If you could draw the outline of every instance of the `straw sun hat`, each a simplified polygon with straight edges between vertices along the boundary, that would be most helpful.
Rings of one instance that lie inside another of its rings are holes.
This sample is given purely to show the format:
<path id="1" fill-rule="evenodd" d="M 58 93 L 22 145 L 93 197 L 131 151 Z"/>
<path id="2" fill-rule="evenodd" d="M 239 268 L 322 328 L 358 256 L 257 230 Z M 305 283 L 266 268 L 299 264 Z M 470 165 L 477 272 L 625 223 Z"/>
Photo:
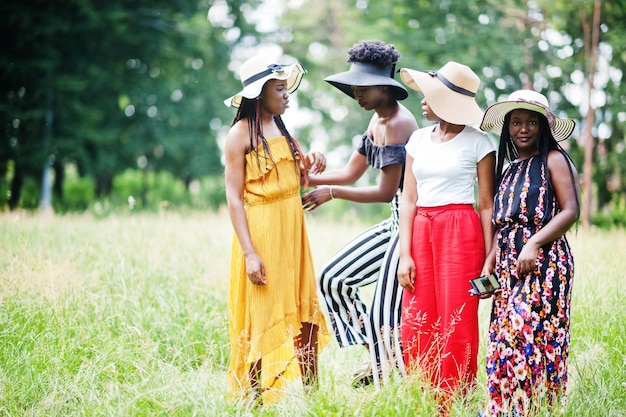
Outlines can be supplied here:
<path id="1" fill-rule="evenodd" d="M 575 120 L 567 118 L 562 118 L 555 116 L 549 108 L 548 101 L 544 95 L 532 90 L 519 90 L 512 93 L 508 96 L 507 100 L 493 104 L 486 109 L 480 128 L 484 131 L 491 132 L 500 135 L 502 131 L 505 116 L 510 112 L 517 109 L 524 109 L 534 111 L 543 115 L 547 118 L 552 134 L 557 141 L 567 139 L 571 134 L 575 126 Z"/>
<path id="2" fill-rule="evenodd" d="M 468 66 L 452 61 L 450 61 L 437 71 L 421 71 L 405 68 L 400 69 L 401 79 L 411 89 L 423 92 L 429 106 L 438 117 L 447 122 L 462 125 L 479 124 L 484 114 L 474 99 L 480 83 L 480 79 Z"/>
<path id="3" fill-rule="evenodd" d="M 287 80 L 287 92 L 292 93 L 299 87 L 302 77 L 306 71 L 300 63 L 290 64 L 292 65 L 279 64 L 274 60 L 264 55 L 260 55 L 252 58 L 243 63 L 239 71 L 239 75 L 243 86 L 243 90 L 223 101 L 226 106 L 239 107 L 243 97 L 250 99 L 255 99 L 260 95 L 263 87 L 266 82 L 273 79 L 283 80 Z"/>
<path id="4" fill-rule="evenodd" d="M 385 86 L 390 86 L 393 97 L 397 100 L 402 100 L 408 97 L 408 93 L 405 87 L 403 86 L 393 78 L 395 70 L 395 64 L 391 64 L 384 66 L 380 66 L 369 63 L 359 62 L 352 62 L 348 71 L 343 72 L 326 77 L 324 80 L 354 99 L 353 86 L 362 87 Z"/>

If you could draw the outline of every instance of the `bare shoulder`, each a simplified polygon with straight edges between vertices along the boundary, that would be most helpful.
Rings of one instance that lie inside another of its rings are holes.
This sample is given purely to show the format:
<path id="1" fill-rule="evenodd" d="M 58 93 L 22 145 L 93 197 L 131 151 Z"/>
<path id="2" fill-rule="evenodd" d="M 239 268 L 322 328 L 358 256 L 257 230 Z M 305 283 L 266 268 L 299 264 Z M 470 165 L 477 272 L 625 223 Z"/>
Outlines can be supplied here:
<path id="1" fill-rule="evenodd" d="M 239 120 L 230 128 L 226 136 L 225 147 L 235 150 L 246 150 L 250 145 L 250 140 L 247 121 L 245 120 Z"/>
<path id="2" fill-rule="evenodd" d="M 575 175 L 577 172 L 576 168 L 569 158 L 562 152 L 558 150 L 553 150 L 548 153 L 548 166 L 551 172 L 554 170 L 559 171 L 570 170 L 570 168 Z"/>
<path id="3" fill-rule="evenodd" d="M 399 110 L 389 121 L 387 125 L 387 143 L 394 144 L 405 144 L 413 132 L 418 129 L 418 125 L 414 116 L 406 107 L 399 103 Z"/>

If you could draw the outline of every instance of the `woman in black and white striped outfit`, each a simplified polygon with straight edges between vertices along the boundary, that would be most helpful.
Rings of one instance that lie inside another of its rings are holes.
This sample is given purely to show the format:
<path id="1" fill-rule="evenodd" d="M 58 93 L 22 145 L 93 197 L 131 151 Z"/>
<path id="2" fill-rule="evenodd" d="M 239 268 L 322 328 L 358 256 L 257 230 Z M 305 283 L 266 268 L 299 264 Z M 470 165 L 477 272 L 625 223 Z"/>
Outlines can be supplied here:
<path id="1" fill-rule="evenodd" d="M 339 198 L 359 203 L 371 203 L 390 202 L 391 213 L 390 217 L 366 230 L 350 242 L 325 264 L 319 277 L 320 300 L 325 306 L 340 347 L 359 344 L 366 346 L 370 352 L 370 362 L 355 374 L 354 385 L 373 383 L 379 388 L 381 376 L 384 382 L 395 367 L 405 374 L 399 335 L 401 292 L 396 276 L 398 261 L 398 218 L 399 198 L 405 159 L 405 145 L 409 137 L 418 127 L 414 115 L 398 101 L 408 97 L 407 90 L 394 79 L 395 65 L 401 55 L 392 45 L 376 40 L 358 42 L 348 52 L 349 71 L 329 76 L 325 80 L 357 101 L 360 106 L 367 111 L 374 110 L 369 126 L 345 167 L 309 177 L 309 186 L 318 187 L 303 196 L 304 208 L 311 210 L 328 201 Z M 381 170 L 376 185 L 351 187 L 370 167 Z M 368 306 L 359 296 L 359 288 L 376 282 L 372 304 Z"/>

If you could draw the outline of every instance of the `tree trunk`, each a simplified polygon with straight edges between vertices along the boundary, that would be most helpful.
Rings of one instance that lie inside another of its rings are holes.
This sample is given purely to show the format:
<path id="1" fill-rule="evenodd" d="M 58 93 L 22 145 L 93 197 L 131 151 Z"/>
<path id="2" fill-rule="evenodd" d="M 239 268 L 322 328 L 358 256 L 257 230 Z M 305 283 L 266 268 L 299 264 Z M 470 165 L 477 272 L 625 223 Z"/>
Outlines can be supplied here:
<path id="1" fill-rule="evenodd" d="M 63 163 L 59 162 L 56 158 L 53 166 L 54 174 L 55 172 L 54 179 L 55 179 L 53 187 L 53 193 L 54 197 L 61 201 L 63 200 L 63 193 L 64 171 L 65 168 Z"/>
<path id="2" fill-rule="evenodd" d="M 41 187 L 40 210 L 43 212 L 50 212 L 52 209 L 52 165 L 54 162 L 54 155 L 48 154 L 43 170 Z M 50 86 L 48 88 L 46 106 L 46 111 L 43 142 L 44 148 L 44 152 L 48 153 L 51 147 L 52 135 L 53 112 L 52 103 L 52 98 L 53 94 Z"/>
<path id="3" fill-rule="evenodd" d="M 18 207 L 20 200 L 21 194 L 21 190 L 23 185 L 24 179 L 24 174 L 20 159 L 17 156 L 14 160 L 13 179 L 12 177 L 10 188 L 10 195 L 8 201 L 8 206 L 11 211 Z"/>
<path id="4" fill-rule="evenodd" d="M 595 0 L 592 19 L 592 23 L 590 24 L 585 11 L 581 5 L 580 14 L 582 23 L 585 42 L 585 57 L 587 65 L 587 77 L 588 81 L 587 90 L 588 109 L 585 119 L 584 130 L 580 133 L 583 139 L 584 147 L 583 184 L 582 212 L 581 215 L 583 228 L 586 229 L 591 225 L 592 186 L 593 168 L 594 140 L 592 131 L 595 121 L 595 109 L 593 105 L 592 98 L 594 87 L 594 80 L 596 72 L 598 57 L 599 32 L 601 1 Z"/>
<path id="5" fill-rule="evenodd" d="M 107 172 L 100 172 L 96 175 L 95 190 L 95 194 L 97 198 L 109 196 L 112 190 L 113 183 L 111 174 Z"/>

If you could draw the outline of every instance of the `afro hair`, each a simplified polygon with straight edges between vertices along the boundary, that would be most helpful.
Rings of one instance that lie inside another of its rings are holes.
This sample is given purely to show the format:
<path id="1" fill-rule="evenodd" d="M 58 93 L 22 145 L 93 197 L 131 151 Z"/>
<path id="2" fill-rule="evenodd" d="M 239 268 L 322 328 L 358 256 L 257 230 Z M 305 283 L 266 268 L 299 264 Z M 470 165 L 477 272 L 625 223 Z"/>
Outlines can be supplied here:
<path id="1" fill-rule="evenodd" d="M 400 57 L 399 51 L 395 49 L 394 45 L 378 40 L 370 40 L 368 41 L 361 41 L 348 50 L 348 63 L 356 62 L 361 63 L 368 63 L 379 66 L 387 66 L 397 62 Z"/>

